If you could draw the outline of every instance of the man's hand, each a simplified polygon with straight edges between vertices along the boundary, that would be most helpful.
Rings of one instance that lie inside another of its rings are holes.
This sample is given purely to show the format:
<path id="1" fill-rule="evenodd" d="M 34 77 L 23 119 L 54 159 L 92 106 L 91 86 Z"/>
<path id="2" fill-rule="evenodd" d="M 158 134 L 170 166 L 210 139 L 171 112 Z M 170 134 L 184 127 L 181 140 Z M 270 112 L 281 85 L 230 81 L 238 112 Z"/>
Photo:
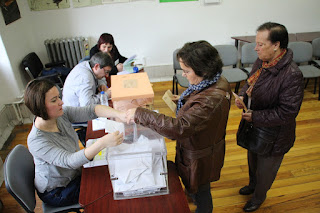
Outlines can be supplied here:
<path id="1" fill-rule="evenodd" d="M 106 85 L 100 85 L 98 88 L 99 93 L 100 92 L 103 91 L 107 91 L 107 89 L 108 89 Z"/>
<path id="2" fill-rule="evenodd" d="M 108 90 L 106 91 L 109 98 L 111 97 L 111 87 L 106 89 Z"/>

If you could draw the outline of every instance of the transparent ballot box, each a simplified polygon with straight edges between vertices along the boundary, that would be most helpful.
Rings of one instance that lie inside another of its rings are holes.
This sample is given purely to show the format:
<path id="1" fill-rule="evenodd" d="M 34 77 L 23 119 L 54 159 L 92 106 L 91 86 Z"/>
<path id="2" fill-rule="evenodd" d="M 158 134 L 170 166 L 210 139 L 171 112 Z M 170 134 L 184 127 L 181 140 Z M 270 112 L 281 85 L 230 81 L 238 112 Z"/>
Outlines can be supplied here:
<path id="1" fill-rule="evenodd" d="M 112 184 L 115 200 L 143 197 L 167 194 L 169 193 L 168 184 L 167 162 L 166 158 L 167 154 L 164 138 L 162 136 L 148 128 L 145 128 L 139 125 L 133 124 L 130 132 L 126 126 L 126 136 L 124 142 L 118 146 L 108 148 L 107 158 L 108 160 L 110 177 Z"/>

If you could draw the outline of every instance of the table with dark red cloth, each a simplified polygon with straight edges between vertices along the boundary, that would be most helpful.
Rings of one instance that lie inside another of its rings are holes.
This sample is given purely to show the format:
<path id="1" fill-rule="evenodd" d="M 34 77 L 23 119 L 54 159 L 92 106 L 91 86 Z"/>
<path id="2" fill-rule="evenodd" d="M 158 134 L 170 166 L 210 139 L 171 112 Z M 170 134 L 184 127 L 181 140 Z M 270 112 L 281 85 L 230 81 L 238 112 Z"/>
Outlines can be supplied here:
<path id="1" fill-rule="evenodd" d="M 162 195 L 147 197 L 130 199 L 118 200 L 113 200 L 113 192 L 108 169 L 108 166 L 100 166 L 82 169 L 82 176 L 81 181 L 79 202 L 82 207 L 84 207 L 85 212 L 92 213 L 124 213 L 128 212 L 133 213 L 141 213 L 145 212 L 160 213 L 185 213 L 190 212 L 189 206 L 182 187 L 175 165 L 172 161 L 168 161 L 168 175 L 169 195 Z M 87 139 L 99 138 L 105 134 L 104 130 L 92 131 L 92 122 L 90 121 L 87 128 Z"/>

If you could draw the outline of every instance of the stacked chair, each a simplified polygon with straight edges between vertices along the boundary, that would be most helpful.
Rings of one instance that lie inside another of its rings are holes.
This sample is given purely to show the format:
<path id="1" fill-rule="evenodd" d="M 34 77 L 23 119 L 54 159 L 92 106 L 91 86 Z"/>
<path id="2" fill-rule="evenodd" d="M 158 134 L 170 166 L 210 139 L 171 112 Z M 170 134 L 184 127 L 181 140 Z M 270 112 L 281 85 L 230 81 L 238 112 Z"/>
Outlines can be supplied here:
<path id="1" fill-rule="evenodd" d="M 288 47 L 289 48 L 293 51 L 293 61 L 297 63 L 299 67 L 303 74 L 303 78 L 307 79 L 307 82 L 305 86 L 307 86 L 308 81 L 311 78 L 315 79 L 314 90 L 314 94 L 316 93 L 317 81 L 317 80 L 320 76 L 320 69 L 313 65 L 316 62 L 313 62 L 313 51 L 312 44 L 311 44 L 307 42 L 303 42 L 299 41 L 301 42 L 289 42 Z M 318 100 L 320 100 L 320 83 L 319 86 L 319 95 Z"/>
<path id="2" fill-rule="evenodd" d="M 238 93 L 239 87 L 241 82 L 246 80 L 248 77 L 248 73 L 239 68 L 235 67 L 237 66 L 238 58 L 238 52 L 237 48 L 233 45 L 218 45 L 214 46 L 217 50 L 218 51 L 224 66 L 224 68 L 222 72 L 222 75 L 227 79 L 229 83 L 236 83 L 235 92 L 236 93 Z M 226 67 L 228 66 L 233 66 L 230 68 Z"/>
<path id="3" fill-rule="evenodd" d="M 316 59 L 312 61 L 314 61 L 314 65 L 319 68 L 320 68 L 320 38 L 317 38 L 313 40 L 312 43 L 313 53 L 313 57 Z"/>
<path id="4" fill-rule="evenodd" d="M 253 65 L 256 60 L 257 60 L 258 56 L 255 50 L 256 43 L 246 43 L 242 46 L 241 51 L 241 69 L 245 72 L 249 74 L 251 72 L 252 68 L 251 66 Z"/>

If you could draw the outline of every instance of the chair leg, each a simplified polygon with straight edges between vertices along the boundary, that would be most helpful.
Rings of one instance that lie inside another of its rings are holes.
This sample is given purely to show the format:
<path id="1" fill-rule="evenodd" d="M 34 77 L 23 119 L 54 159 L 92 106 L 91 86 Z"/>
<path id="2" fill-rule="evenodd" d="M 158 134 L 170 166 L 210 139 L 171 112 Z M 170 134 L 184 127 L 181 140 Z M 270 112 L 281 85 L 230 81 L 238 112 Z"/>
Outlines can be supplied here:
<path id="1" fill-rule="evenodd" d="M 237 94 L 240 86 L 240 82 L 237 82 L 235 88 L 235 93 Z"/>
<path id="2" fill-rule="evenodd" d="M 174 92 L 175 89 L 174 87 L 175 83 L 175 80 L 173 76 L 172 85 L 172 92 L 174 95 L 175 90 Z"/>
<path id="3" fill-rule="evenodd" d="M 318 90 L 319 93 L 318 100 L 320 100 L 320 80 L 319 83 L 319 92 Z"/>
<path id="4" fill-rule="evenodd" d="M 317 80 L 319 78 L 315 78 L 314 89 L 314 94 L 316 94 Z"/>
<path id="5" fill-rule="evenodd" d="M 178 95 L 178 82 L 176 80 L 176 95 Z"/>
<path id="6" fill-rule="evenodd" d="M 307 87 L 309 80 L 309 78 L 307 79 L 306 80 L 305 89 Z"/>

